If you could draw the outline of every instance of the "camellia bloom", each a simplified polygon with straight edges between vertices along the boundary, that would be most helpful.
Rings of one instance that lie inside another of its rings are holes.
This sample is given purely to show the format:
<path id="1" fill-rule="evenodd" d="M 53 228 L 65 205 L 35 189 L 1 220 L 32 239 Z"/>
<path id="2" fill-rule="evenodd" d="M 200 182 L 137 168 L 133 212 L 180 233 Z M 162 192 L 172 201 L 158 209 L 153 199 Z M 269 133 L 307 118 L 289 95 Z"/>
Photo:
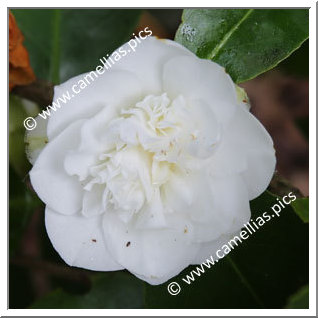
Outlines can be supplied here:
<path id="1" fill-rule="evenodd" d="M 35 162 L 30 174 L 32 184 L 39 197 L 46 203 L 45 220 L 48 234 L 56 250 L 69 265 L 100 271 L 127 269 L 136 276 L 152 284 L 161 284 L 176 275 L 190 264 L 199 264 L 211 255 L 233 236 L 237 234 L 250 217 L 249 201 L 263 192 L 270 182 L 275 166 L 275 155 L 272 139 L 256 118 L 250 114 L 247 103 L 240 98 L 242 94 L 222 67 L 211 61 L 201 59 L 180 45 L 172 41 L 149 37 L 141 42 L 135 52 L 126 55 L 84 90 L 51 115 L 45 128 L 48 142 L 38 156 L 31 159 Z M 83 75 L 71 79 L 55 88 L 55 98 L 62 95 L 81 79 Z M 129 50 L 127 44 L 122 47 Z M 32 136 L 28 137 L 32 145 Z"/>

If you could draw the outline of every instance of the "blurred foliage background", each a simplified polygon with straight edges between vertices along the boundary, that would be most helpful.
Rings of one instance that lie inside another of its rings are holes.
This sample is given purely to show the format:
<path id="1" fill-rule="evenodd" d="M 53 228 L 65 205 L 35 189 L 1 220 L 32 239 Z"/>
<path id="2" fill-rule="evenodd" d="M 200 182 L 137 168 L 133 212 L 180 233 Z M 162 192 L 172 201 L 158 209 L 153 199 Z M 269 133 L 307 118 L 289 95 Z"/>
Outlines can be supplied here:
<path id="1" fill-rule="evenodd" d="M 11 10 L 24 37 L 23 43 L 29 54 L 30 63 L 37 79 L 28 85 L 15 85 L 10 94 L 9 111 L 9 160 L 9 308 L 288 308 L 308 308 L 308 217 L 309 171 L 308 167 L 309 151 L 308 136 L 309 98 L 308 91 L 309 49 L 308 40 L 304 41 L 300 48 L 271 70 L 239 85 L 247 91 L 252 106 L 251 111 L 265 126 L 273 138 L 277 154 L 277 175 L 269 190 L 278 195 L 291 191 L 304 198 L 296 201 L 295 207 L 287 206 L 280 218 L 273 221 L 212 268 L 190 286 L 184 286 L 182 293 L 174 297 L 168 294 L 166 289 L 169 282 L 160 286 L 150 286 L 126 271 L 98 273 L 67 266 L 53 248 L 46 234 L 44 222 L 44 206 L 33 191 L 28 178 L 29 164 L 25 155 L 23 119 L 36 114 L 51 102 L 53 85 L 86 71 L 93 70 L 101 57 L 112 52 L 131 37 L 133 33 L 148 26 L 158 37 L 173 39 L 181 22 L 182 9 L 123 10 L 32 9 L 17 9 Z M 267 192 L 251 203 L 253 217 L 260 215 L 276 201 L 275 196 Z M 189 273 L 190 267 L 172 280 L 180 282 L 180 278 Z"/>

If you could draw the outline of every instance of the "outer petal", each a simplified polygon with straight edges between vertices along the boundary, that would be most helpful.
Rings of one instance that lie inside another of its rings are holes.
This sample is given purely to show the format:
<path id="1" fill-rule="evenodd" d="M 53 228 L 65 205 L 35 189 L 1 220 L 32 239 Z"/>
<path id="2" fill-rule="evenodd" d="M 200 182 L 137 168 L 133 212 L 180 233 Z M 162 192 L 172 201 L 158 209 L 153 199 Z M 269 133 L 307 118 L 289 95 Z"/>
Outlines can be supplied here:
<path id="1" fill-rule="evenodd" d="M 229 128 L 225 133 L 223 143 L 230 147 L 232 145 L 237 150 L 233 158 L 233 162 L 239 157 L 246 156 L 247 168 L 242 174 L 249 192 L 249 200 L 253 199 L 265 191 L 273 175 L 276 163 L 275 152 L 272 139 L 261 123 L 250 113 L 241 107 L 237 107 L 237 110 L 233 119 L 229 124 Z"/>
<path id="2" fill-rule="evenodd" d="M 74 215 L 68 216 L 57 213 L 49 207 L 46 207 L 45 216 L 46 229 L 49 237 L 54 247 L 66 263 L 73 266 L 100 271 L 110 271 L 123 269 L 118 263 L 114 261 L 107 250 L 102 233 L 101 216 L 87 218 L 78 213 Z"/>
<path id="3" fill-rule="evenodd" d="M 55 111 L 51 111 L 51 115 L 49 119 L 47 132 L 49 141 L 57 135 L 71 123 L 78 119 L 85 118 L 90 118 L 107 105 L 111 105 L 119 107 L 126 107 L 140 100 L 141 85 L 135 75 L 131 73 L 122 71 L 106 70 L 105 73 L 96 78 L 92 74 L 93 80 L 87 77 L 90 83 L 76 95 L 72 90 L 73 85 L 77 85 L 75 89 L 78 91 L 80 86 L 79 81 L 83 79 L 88 73 L 77 76 L 56 87 L 54 91 L 54 102 L 68 92 L 75 96 L 65 103 L 60 102 L 60 108 Z"/>
<path id="4" fill-rule="evenodd" d="M 236 175 L 225 177 L 212 177 L 202 173 L 195 176 L 189 177 L 178 177 L 174 176 L 164 188 L 163 193 L 168 208 L 172 209 L 172 213 L 177 213 L 189 216 L 193 227 L 193 236 L 192 240 L 195 242 L 205 242 L 215 240 L 223 234 L 233 233 L 242 227 L 244 223 L 248 221 L 250 217 L 250 212 L 247 189 L 241 176 Z"/>
<path id="5" fill-rule="evenodd" d="M 191 243 L 191 238 L 192 234 L 191 227 L 191 223 L 180 217 L 171 215 L 167 216 L 170 227 L 164 229 L 136 230 L 128 224 L 121 222 L 114 212 L 105 215 L 103 222 L 104 233 L 107 246 L 113 256 L 120 264 L 139 277 L 153 284 L 157 284 L 167 280 L 177 274 L 183 269 L 188 266 L 198 250 L 199 246 Z"/>
<path id="6" fill-rule="evenodd" d="M 206 196 L 201 198 L 194 207 L 191 215 L 193 223 L 194 233 L 194 241 L 199 242 L 205 242 L 217 239 L 223 235 L 234 233 L 241 229 L 245 223 L 249 220 L 251 215 L 248 197 L 248 191 L 241 176 L 233 176 L 225 178 L 212 178 L 207 187 L 208 191 L 204 192 L 203 188 L 200 192 Z"/>
<path id="7" fill-rule="evenodd" d="M 273 150 L 267 150 L 269 151 L 263 150 L 264 151 L 257 150 L 253 151 L 251 150 L 248 155 L 248 169 L 242 174 L 249 192 L 249 200 L 252 200 L 257 197 L 266 190 L 273 176 L 275 170 L 276 162 L 276 158 Z"/>
<path id="8" fill-rule="evenodd" d="M 144 95 L 153 94 L 162 94 L 162 78 L 163 66 L 166 61 L 172 58 L 186 56 L 195 57 L 195 55 L 184 47 L 173 41 L 167 40 L 160 40 L 153 37 L 148 37 L 141 42 L 135 49 L 135 53 L 127 43 L 121 47 L 129 53 L 125 56 L 124 56 L 112 66 L 112 69 L 117 70 L 127 70 L 135 74 L 142 83 L 143 93 Z"/>
<path id="9" fill-rule="evenodd" d="M 48 143 L 39 156 L 30 172 L 30 177 L 33 188 L 37 193 L 41 200 L 58 212 L 66 214 L 74 214 L 82 208 L 82 204 L 83 190 L 76 177 L 72 177 L 67 174 L 64 169 L 63 162 L 66 152 L 76 147 L 79 143 L 79 130 L 83 123 L 83 119 L 72 124 L 66 129 L 56 138 L 52 141 Z"/>
<path id="10" fill-rule="evenodd" d="M 221 66 L 211 61 L 201 59 L 191 56 L 179 56 L 170 60 L 164 65 L 163 80 L 163 87 L 170 98 L 175 98 L 179 95 L 183 95 L 188 100 L 200 98 L 208 104 L 212 109 L 220 122 L 225 123 L 233 116 L 236 107 L 237 99 L 235 85 L 229 76 Z"/>

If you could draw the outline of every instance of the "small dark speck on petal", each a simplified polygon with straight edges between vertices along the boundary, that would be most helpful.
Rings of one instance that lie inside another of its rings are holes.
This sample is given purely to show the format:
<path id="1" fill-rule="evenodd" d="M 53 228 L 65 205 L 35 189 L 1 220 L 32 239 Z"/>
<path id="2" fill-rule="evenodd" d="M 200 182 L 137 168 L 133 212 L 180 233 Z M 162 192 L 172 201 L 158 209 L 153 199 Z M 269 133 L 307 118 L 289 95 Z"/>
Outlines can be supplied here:
<path id="1" fill-rule="evenodd" d="M 126 247 L 129 247 L 131 243 L 130 241 L 126 243 Z"/>
<path id="2" fill-rule="evenodd" d="M 92 239 L 92 242 L 96 243 L 98 241 L 96 239 Z"/>

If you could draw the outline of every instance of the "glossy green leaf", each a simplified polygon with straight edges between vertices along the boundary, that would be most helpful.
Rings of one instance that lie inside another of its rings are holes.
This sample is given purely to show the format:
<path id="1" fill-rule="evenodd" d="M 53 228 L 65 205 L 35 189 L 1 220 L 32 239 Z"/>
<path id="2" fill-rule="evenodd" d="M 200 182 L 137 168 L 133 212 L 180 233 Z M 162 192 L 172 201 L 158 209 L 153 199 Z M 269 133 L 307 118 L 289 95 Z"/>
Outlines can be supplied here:
<path id="1" fill-rule="evenodd" d="M 309 221 L 309 198 L 300 198 L 292 202 L 292 206 L 294 209 L 294 210 L 303 221 L 303 222 L 308 223 Z"/>
<path id="2" fill-rule="evenodd" d="M 16 9 L 12 11 L 25 37 L 25 44 L 29 52 L 31 64 L 38 78 L 49 80 L 56 84 L 84 72 L 94 70 L 100 63 L 99 59 L 111 53 L 118 47 L 130 38 L 137 23 L 141 10 L 103 9 Z"/>
<path id="3" fill-rule="evenodd" d="M 229 255 L 220 260 L 203 274 L 199 277 L 194 276 L 196 280 L 189 285 L 181 279 L 197 267 L 193 266 L 186 269 L 179 275 L 163 285 L 157 286 L 146 285 L 146 304 L 148 308 L 284 308 L 290 295 L 297 291 L 300 287 L 308 283 L 308 225 L 303 223 L 290 206 L 286 206 L 281 212 L 279 217 L 272 212 L 271 207 L 277 203 L 277 198 L 266 192 L 251 202 L 252 217 L 254 221 L 265 212 L 273 217 L 263 225 L 252 235 L 232 250 Z M 167 292 L 167 285 L 173 281 L 179 283 L 182 291 L 174 297 Z"/>
<path id="4" fill-rule="evenodd" d="M 81 295 L 70 294 L 60 289 L 56 290 L 33 304 L 31 308 L 44 309 L 54 308 L 65 309 L 96 309 L 119 308 L 141 308 L 143 303 L 143 282 L 126 272 L 110 272 L 108 273 L 98 274 L 92 278 L 92 288 L 88 293 Z"/>
<path id="5" fill-rule="evenodd" d="M 230 74 L 233 80 L 238 83 L 246 81 L 274 67 L 288 56 L 302 44 L 308 37 L 309 13 L 307 9 L 185 9 L 182 18 L 182 22 L 176 34 L 175 39 L 192 51 L 199 57 L 212 60 L 225 67 L 226 71 Z"/>
<path id="6" fill-rule="evenodd" d="M 293 295 L 289 298 L 286 308 L 291 309 L 308 309 L 309 307 L 309 285 L 307 285 L 303 287 Z"/>

